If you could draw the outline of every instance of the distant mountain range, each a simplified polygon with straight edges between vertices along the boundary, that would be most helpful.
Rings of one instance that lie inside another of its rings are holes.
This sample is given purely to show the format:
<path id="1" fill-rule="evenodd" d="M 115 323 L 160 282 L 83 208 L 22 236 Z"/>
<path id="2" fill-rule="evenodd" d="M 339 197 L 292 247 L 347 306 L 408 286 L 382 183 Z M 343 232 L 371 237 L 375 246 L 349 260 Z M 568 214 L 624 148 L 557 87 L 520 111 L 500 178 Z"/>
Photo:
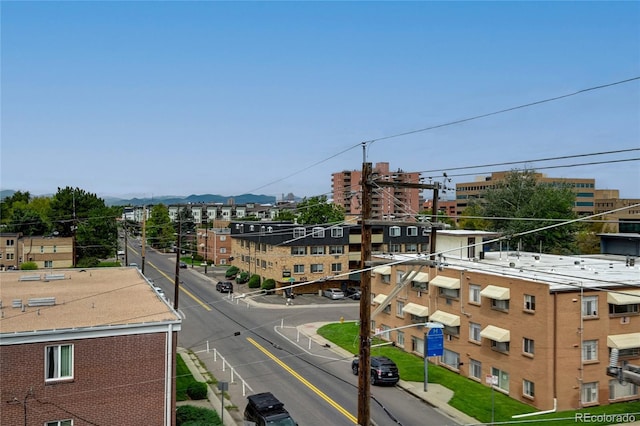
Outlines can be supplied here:
<path id="1" fill-rule="evenodd" d="M 185 204 L 189 203 L 193 204 L 214 203 L 229 204 L 231 199 L 236 204 L 245 204 L 249 203 L 264 204 L 275 204 L 277 197 L 264 195 L 245 194 L 234 196 L 226 196 L 210 194 L 205 194 L 199 195 L 194 194 L 187 196 L 163 196 L 148 198 L 138 198 L 126 199 L 114 197 L 102 197 L 108 206 L 135 206 L 157 204 L 161 203 L 166 205 L 173 204 Z M 11 190 L 0 190 L 0 199 L 11 196 L 17 191 Z M 54 194 L 48 194 L 47 196 L 51 196 Z"/>

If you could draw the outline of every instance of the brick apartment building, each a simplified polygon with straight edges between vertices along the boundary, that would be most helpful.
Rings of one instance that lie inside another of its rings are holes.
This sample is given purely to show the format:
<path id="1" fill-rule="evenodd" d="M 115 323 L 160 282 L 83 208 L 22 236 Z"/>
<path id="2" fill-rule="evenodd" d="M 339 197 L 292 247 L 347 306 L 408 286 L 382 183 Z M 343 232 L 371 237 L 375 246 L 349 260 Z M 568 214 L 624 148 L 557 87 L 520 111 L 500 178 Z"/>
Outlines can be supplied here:
<path id="1" fill-rule="evenodd" d="M 203 229 L 198 229 L 197 236 L 197 254 L 207 261 L 211 262 L 215 265 L 228 265 L 232 256 L 231 229 L 227 227 L 223 228 Z"/>
<path id="2" fill-rule="evenodd" d="M 32 271 L 2 271 L 0 334 L 0 405 L 0 425 L 92 424 L 127 425 L 175 425 L 175 351 L 177 334 L 181 326 L 180 316 L 159 296 L 137 268 L 111 268 L 72 270 L 57 270 L 53 273 Z"/>
<path id="3" fill-rule="evenodd" d="M 74 266 L 73 262 L 75 253 L 74 250 L 74 242 L 72 237 L 34 236 L 24 236 L 20 233 L 0 233 L 0 270 L 9 269 L 19 269 L 21 264 L 25 262 L 32 262 L 36 264 L 38 269 L 67 268 Z"/>
<path id="4" fill-rule="evenodd" d="M 414 217 L 421 211 L 421 190 L 417 188 L 405 188 L 381 187 L 373 189 L 371 204 L 372 208 L 371 215 L 372 219 L 383 219 L 400 218 L 405 219 Z M 362 172 L 357 170 L 332 173 L 332 195 L 333 203 L 342 207 L 347 215 L 360 215 L 362 202 L 359 197 L 362 191 Z M 390 171 L 388 162 L 379 162 L 373 168 L 373 173 L 377 179 L 386 179 L 392 182 L 401 183 L 420 183 L 420 172 Z"/>
<path id="5" fill-rule="evenodd" d="M 640 365 L 640 275 L 638 266 L 630 267 L 628 262 L 603 257 L 585 258 L 539 254 L 478 250 L 479 255 L 466 253 L 467 237 L 461 237 L 458 250 L 454 243 L 449 250 L 439 250 L 438 265 L 432 268 L 416 256 L 398 255 L 373 258 L 380 263 L 405 259 L 403 264 L 375 267 L 372 272 L 372 322 L 383 338 L 394 342 L 406 351 L 423 356 L 426 329 L 420 327 L 396 328 L 429 320 L 444 324 L 444 355 L 430 360 L 448 369 L 485 385 L 487 375 L 497 378 L 496 390 L 541 410 L 565 410 L 639 399 L 638 386 L 630 383 L 622 384 L 605 374 L 611 348 L 618 348 L 621 360 Z"/>

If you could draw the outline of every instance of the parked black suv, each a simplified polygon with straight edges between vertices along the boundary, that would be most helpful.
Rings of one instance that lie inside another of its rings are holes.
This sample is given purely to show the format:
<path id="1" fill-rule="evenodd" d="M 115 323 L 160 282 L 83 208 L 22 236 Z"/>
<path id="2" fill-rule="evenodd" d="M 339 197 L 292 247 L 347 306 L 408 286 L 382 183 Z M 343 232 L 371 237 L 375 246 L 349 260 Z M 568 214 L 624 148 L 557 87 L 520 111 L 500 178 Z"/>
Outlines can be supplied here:
<path id="1" fill-rule="evenodd" d="M 284 404 L 280 401 L 270 392 L 266 392 L 248 396 L 248 403 L 244 412 L 244 421 L 252 422 L 259 426 L 297 426 L 297 424 L 284 407 Z"/>
<path id="2" fill-rule="evenodd" d="M 371 384 L 375 385 L 378 384 L 388 384 L 395 385 L 399 380 L 399 372 L 395 363 L 389 358 L 382 356 L 374 356 L 370 358 L 371 366 Z M 358 375 L 359 369 L 359 358 L 355 358 L 352 362 L 351 367 L 354 375 Z"/>
<path id="3" fill-rule="evenodd" d="M 220 292 L 233 293 L 233 285 L 232 283 L 228 281 L 223 281 L 225 282 L 218 282 L 216 285 L 216 290 Z"/>

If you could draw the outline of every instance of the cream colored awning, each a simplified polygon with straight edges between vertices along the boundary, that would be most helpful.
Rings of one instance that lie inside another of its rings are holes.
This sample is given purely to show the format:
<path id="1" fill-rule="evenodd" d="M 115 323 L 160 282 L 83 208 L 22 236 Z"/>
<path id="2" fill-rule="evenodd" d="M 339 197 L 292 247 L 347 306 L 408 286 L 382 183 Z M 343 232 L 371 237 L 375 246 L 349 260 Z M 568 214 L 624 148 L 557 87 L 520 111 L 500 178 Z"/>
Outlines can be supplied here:
<path id="1" fill-rule="evenodd" d="M 387 295 L 385 294 L 379 294 L 375 296 L 373 300 L 374 303 L 381 304 L 387 297 Z"/>
<path id="2" fill-rule="evenodd" d="M 432 280 L 431 279 L 430 284 L 439 287 L 447 289 L 460 289 L 460 281 L 459 279 L 444 277 L 446 276 L 437 276 Z"/>
<path id="3" fill-rule="evenodd" d="M 456 315 L 438 310 L 430 314 L 429 321 L 441 323 L 447 326 L 454 327 L 460 326 L 460 317 Z"/>
<path id="4" fill-rule="evenodd" d="M 607 292 L 607 301 L 609 304 L 620 305 L 636 304 L 640 304 L 640 290 L 621 290 L 621 293 L 613 292 L 611 291 Z"/>
<path id="5" fill-rule="evenodd" d="M 481 289 L 480 295 L 483 297 L 489 298 L 497 300 L 510 300 L 510 289 L 508 288 L 490 285 L 489 285 L 482 290 Z"/>
<path id="6" fill-rule="evenodd" d="M 391 267 L 389 266 L 381 266 L 373 268 L 372 272 L 376 273 L 374 274 L 386 275 L 390 275 L 391 273 Z"/>
<path id="7" fill-rule="evenodd" d="M 429 311 L 428 307 L 421 305 L 413 303 L 407 303 L 403 308 L 403 313 L 406 313 L 420 317 L 427 317 Z"/>
<path id="8" fill-rule="evenodd" d="M 640 332 L 636 333 L 631 333 L 625 334 L 611 335 L 607 336 L 607 346 L 611 348 L 623 349 L 638 348 L 640 347 Z"/>
<path id="9" fill-rule="evenodd" d="M 425 283 L 429 281 L 429 275 L 426 273 L 422 272 L 418 272 L 412 279 L 413 282 L 418 282 Z"/>
<path id="10" fill-rule="evenodd" d="M 495 326 L 489 325 L 483 329 L 480 333 L 481 337 L 496 341 L 497 342 L 510 342 L 510 331 L 505 329 L 500 328 Z"/>

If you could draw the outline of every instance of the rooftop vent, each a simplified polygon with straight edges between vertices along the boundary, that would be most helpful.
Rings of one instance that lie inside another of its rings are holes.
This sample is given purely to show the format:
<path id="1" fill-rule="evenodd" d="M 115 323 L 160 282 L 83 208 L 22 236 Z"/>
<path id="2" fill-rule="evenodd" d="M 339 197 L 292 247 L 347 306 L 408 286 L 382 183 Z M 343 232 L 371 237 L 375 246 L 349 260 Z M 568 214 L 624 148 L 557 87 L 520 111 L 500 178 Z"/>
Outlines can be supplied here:
<path id="1" fill-rule="evenodd" d="M 23 275 L 19 277 L 19 281 L 39 281 L 41 278 L 42 277 L 38 274 L 34 274 L 30 275 Z"/>
<path id="2" fill-rule="evenodd" d="M 41 298 L 32 298 L 28 300 L 28 306 L 32 307 L 37 306 L 54 306 L 55 304 L 55 297 L 43 297 Z"/>
<path id="3" fill-rule="evenodd" d="M 63 274 L 45 274 L 45 279 L 46 281 L 57 280 L 61 280 L 65 279 L 65 275 Z"/>

